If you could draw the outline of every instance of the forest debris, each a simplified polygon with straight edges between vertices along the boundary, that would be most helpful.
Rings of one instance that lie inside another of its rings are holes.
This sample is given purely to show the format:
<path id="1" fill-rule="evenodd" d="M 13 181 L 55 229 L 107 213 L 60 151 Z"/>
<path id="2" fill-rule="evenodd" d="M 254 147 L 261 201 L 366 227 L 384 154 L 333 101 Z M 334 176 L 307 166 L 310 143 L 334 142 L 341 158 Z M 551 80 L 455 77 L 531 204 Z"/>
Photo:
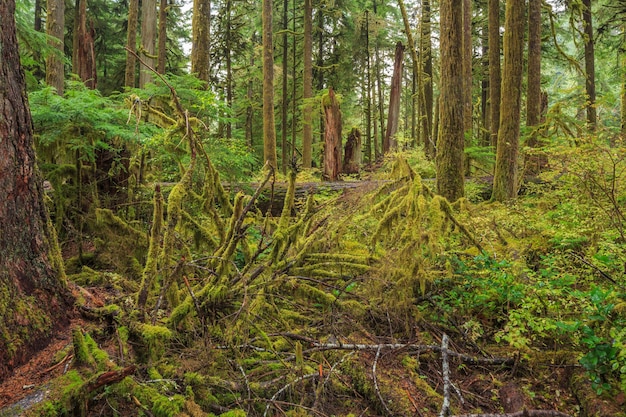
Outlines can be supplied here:
<path id="1" fill-rule="evenodd" d="M 94 380 L 86 384 L 85 389 L 87 393 L 91 392 L 105 385 L 108 385 L 122 381 L 126 377 L 132 374 L 134 374 L 137 368 L 135 365 L 131 365 L 120 370 L 115 371 L 111 371 L 105 372 L 101 374 Z"/>
<path id="2" fill-rule="evenodd" d="M 418 353 L 431 351 L 436 352 L 443 352 L 443 347 L 436 345 L 422 345 L 411 343 L 394 343 L 372 344 L 344 343 L 321 343 L 314 339 L 305 336 L 292 333 L 280 333 L 275 335 L 286 337 L 295 340 L 300 340 L 308 343 L 312 346 L 304 353 L 332 350 L 356 350 L 354 351 L 365 350 L 372 351 L 380 349 L 401 350 L 407 350 L 414 351 Z M 464 362 L 473 365 L 495 365 L 512 366 L 515 362 L 515 358 L 497 358 L 478 357 L 456 352 L 447 348 L 444 348 L 447 354 L 458 358 Z"/>
<path id="3" fill-rule="evenodd" d="M 572 417 L 568 414 L 554 410 L 527 410 L 525 409 L 514 413 L 492 414 L 471 414 L 455 415 L 450 417 Z"/>

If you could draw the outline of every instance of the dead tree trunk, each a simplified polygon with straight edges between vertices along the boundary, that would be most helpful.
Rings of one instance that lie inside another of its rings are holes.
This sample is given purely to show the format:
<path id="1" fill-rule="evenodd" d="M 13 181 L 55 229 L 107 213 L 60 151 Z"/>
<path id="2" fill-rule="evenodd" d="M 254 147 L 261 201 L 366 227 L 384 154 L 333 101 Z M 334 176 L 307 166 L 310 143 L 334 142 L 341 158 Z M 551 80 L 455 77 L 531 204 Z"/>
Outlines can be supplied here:
<path id="1" fill-rule="evenodd" d="M 394 64 L 394 69 L 392 77 L 389 108 L 388 113 L 388 119 L 386 132 L 383 144 L 383 153 L 388 153 L 392 149 L 397 147 L 396 139 L 395 136 L 397 132 L 399 120 L 400 106 L 401 82 L 401 78 L 403 66 L 403 60 L 404 46 L 400 41 L 396 45 Z"/>
<path id="2" fill-rule="evenodd" d="M 356 128 L 352 128 L 352 129 L 348 137 L 345 149 L 343 168 L 343 172 L 347 174 L 351 174 L 358 173 L 360 169 L 361 159 L 362 158 L 361 151 L 361 132 Z"/>
<path id="3" fill-rule="evenodd" d="M 323 96 L 323 104 L 325 124 L 325 129 L 324 136 L 325 140 L 324 151 L 324 179 L 331 181 L 336 181 L 341 171 L 341 160 L 342 146 L 341 142 L 342 128 L 340 105 L 331 86 L 327 95 Z"/>

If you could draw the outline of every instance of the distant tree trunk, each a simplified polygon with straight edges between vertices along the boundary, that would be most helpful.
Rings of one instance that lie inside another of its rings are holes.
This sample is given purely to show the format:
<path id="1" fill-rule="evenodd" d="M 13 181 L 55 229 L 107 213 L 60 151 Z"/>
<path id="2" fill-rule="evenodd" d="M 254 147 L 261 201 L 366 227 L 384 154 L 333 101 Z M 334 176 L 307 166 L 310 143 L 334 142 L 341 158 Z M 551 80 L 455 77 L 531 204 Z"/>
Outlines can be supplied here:
<path id="1" fill-rule="evenodd" d="M 594 34 L 593 35 L 592 17 L 591 0 L 582 0 L 583 8 L 582 13 L 583 17 L 584 43 L 585 68 L 586 82 L 587 104 L 586 110 L 588 127 L 592 130 L 595 130 L 597 126 L 596 105 L 595 69 Z"/>
<path id="2" fill-rule="evenodd" d="M 316 64 L 317 68 L 316 73 L 317 90 L 321 92 L 325 88 L 324 79 L 324 73 L 323 69 L 324 65 L 324 20 L 322 8 L 320 7 L 317 9 L 316 20 L 317 25 L 316 30 L 318 35 L 317 42 L 317 55 Z M 324 143 L 324 116 L 320 114 L 319 121 L 319 137 L 320 143 Z M 322 152 L 321 158 L 323 158 L 323 154 Z M 321 160 L 320 166 L 323 162 Z"/>
<path id="3" fill-rule="evenodd" d="M 225 80 L 226 100 L 227 107 L 232 110 L 233 106 L 233 86 L 232 55 L 232 0 L 226 0 L 226 17 L 225 40 L 225 56 L 226 76 Z M 228 140 L 232 138 L 232 124 L 230 120 L 227 120 L 225 124 L 225 136 Z"/>
<path id="4" fill-rule="evenodd" d="M 287 139 L 288 135 L 288 100 L 289 102 L 288 93 L 288 28 L 288 0 L 283 0 L 283 14 L 282 27 L 283 31 L 282 38 L 282 73 L 281 112 L 281 165 L 283 174 L 287 173 L 288 153 Z"/>
<path id="5" fill-rule="evenodd" d="M 246 109 L 245 133 L 247 146 L 252 150 L 253 144 L 253 122 L 254 110 L 252 105 L 253 101 L 254 93 L 254 84 L 251 72 L 251 69 L 254 68 L 255 62 L 254 58 L 255 54 L 253 49 L 250 54 L 248 73 L 247 73 L 249 80 L 247 84 L 247 88 L 246 97 L 248 101 L 248 105 Z"/>
<path id="6" fill-rule="evenodd" d="M 412 143 L 415 145 L 418 139 L 415 134 L 415 109 L 422 100 L 419 100 L 415 90 L 418 78 L 420 86 L 422 77 L 421 74 L 420 62 L 413 37 L 411 27 L 403 0 L 398 0 L 403 20 L 408 45 L 412 60 L 412 75 L 410 78 L 413 90 L 411 95 L 410 93 L 411 101 L 412 127 L 411 131 L 412 135 L 411 134 Z M 405 116 L 408 116 L 408 112 L 405 112 Z M 408 126 L 408 123 L 404 124 Z"/>
<path id="7" fill-rule="evenodd" d="M 368 163 L 372 162 L 373 151 L 372 144 L 372 98 L 371 61 L 369 41 L 369 10 L 364 11 L 366 15 L 365 24 L 365 46 L 366 68 L 366 101 L 367 99 L 366 108 L 366 143 L 365 147 L 366 151 L 366 158 Z"/>
<path id="8" fill-rule="evenodd" d="M 440 125 L 436 159 L 437 185 L 438 193 L 452 202 L 462 197 L 464 193 L 463 159 L 464 141 L 463 113 L 464 107 L 464 88 L 462 72 L 463 66 L 463 0 L 441 0 L 440 5 L 441 81 L 440 106 L 441 106 Z"/>
<path id="9" fill-rule="evenodd" d="M 304 0 L 304 34 L 303 67 L 303 100 L 304 104 L 303 109 L 303 134 L 302 157 L 304 168 L 311 168 L 312 164 L 312 144 L 313 140 L 312 117 L 312 113 L 313 109 L 310 102 L 312 95 L 312 84 L 313 80 L 312 71 L 312 0 Z"/>
<path id="10" fill-rule="evenodd" d="M 343 172 L 347 174 L 353 174 L 358 173 L 360 169 L 361 159 L 361 132 L 357 128 L 353 128 L 348 136 L 345 148 L 344 160 L 343 165 Z"/>
<path id="11" fill-rule="evenodd" d="M 502 84 L 500 127 L 498 133 L 496 160 L 492 199 L 496 201 L 504 201 L 515 198 L 517 191 L 517 178 L 520 125 L 522 73 L 523 69 L 523 40 L 525 4 L 524 0 L 507 0 L 506 7 L 504 40 L 503 44 L 504 54 L 503 72 L 505 76 Z"/>
<path id="12" fill-rule="evenodd" d="M 273 67 L 274 63 L 273 54 L 273 44 L 272 21 L 273 19 L 272 0 L 263 0 L 262 18 L 263 38 L 263 124 L 264 146 L 264 161 L 276 169 L 278 168 L 277 163 L 276 145 L 274 107 L 274 87 L 273 83 L 274 75 Z"/>
<path id="13" fill-rule="evenodd" d="M 489 94 L 489 61 L 488 57 L 489 53 L 488 38 L 488 21 L 484 19 L 481 37 L 482 59 L 481 58 L 482 69 L 481 92 L 481 121 L 482 131 L 480 135 L 480 146 L 489 146 L 490 142 L 490 117 Z M 487 9 L 483 9 L 483 14 L 487 13 Z"/>
<path id="14" fill-rule="evenodd" d="M 435 101 L 434 107 L 433 118 L 433 126 L 432 137 L 436 144 L 438 142 L 439 138 L 440 118 L 441 112 L 440 95 L 438 95 Z M 434 155 L 436 158 L 436 146 L 433 146 Z"/>
<path id="15" fill-rule="evenodd" d="M 57 50 L 57 53 L 49 53 L 46 60 L 46 83 L 50 86 L 55 88 L 58 95 L 63 95 L 64 91 L 64 64 L 63 60 L 64 52 L 65 5 L 64 0 L 47 0 L 47 8 L 46 31 L 48 38 L 48 44 L 53 48 Z"/>
<path id="16" fill-rule="evenodd" d="M 210 16 L 211 4 L 210 0 L 194 0 L 193 5 L 192 28 L 191 72 L 197 75 L 199 79 L 208 82 L 209 78 L 210 29 Z"/>
<path id="17" fill-rule="evenodd" d="M 472 89 L 473 85 L 472 78 L 472 60 L 473 56 L 472 43 L 472 19 L 471 0 L 463 0 L 463 62 L 463 87 L 464 91 L 463 98 L 464 102 L 463 107 L 463 116 L 464 134 L 467 142 L 467 146 L 471 145 L 473 130 L 472 110 L 473 112 Z M 466 169 L 469 170 L 469 161 L 466 161 Z"/>
<path id="18" fill-rule="evenodd" d="M 432 46 L 431 33 L 431 13 L 430 0 L 422 0 L 421 35 L 421 57 L 423 64 L 423 76 L 422 87 L 423 93 L 417 92 L 423 95 L 423 105 L 424 109 L 422 117 L 422 141 L 427 156 L 430 158 L 435 158 L 435 146 L 437 138 L 432 135 L 433 131 L 433 84 L 432 80 L 433 74 Z"/>
<path id="19" fill-rule="evenodd" d="M 488 0 L 488 15 L 489 37 L 488 47 L 489 49 L 489 100 L 491 145 L 495 148 L 497 143 L 500 115 L 501 79 L 501 74 L 500 53 L 501 49 L 500 38 L 500 5 L 499 0 Z"/>
<path id="20" fill-rule="evenodd" d="M 141 56 L 144 63 L 152 68 L 154 68 L 155 59 L 157 19 L 157 11 L 156 0 L 142 0 L 142 15 L 141 19 L 142 23 L 141 28 Z M 153 80 L 153 76 L 152 71 L 140 64 L 139 88 L 142 88 Z"/>
<path id="21" fill-rule="evenodd" d="M 73 70 L 85 84 L 89 89 L 95 89 L 97 84 L 97 79 L 95 55 L 94 40 L 94 32 L 93 27 L 87 30 L 87 0 L 81 0 L 77 2 L 79 6 L 77 14 L 78 17 L 76 37 L 77 43 L 74 47 L 76 54 L 76 59 L 75 66 Z"/>
<path id="22" fill-rule="evenodd" d="M 336 181 L 341 171 L 342 164 L 341 160 L 342 148 L 341 138 L 342 132 L 342 123 L 340 105 L 331 86 L 328 93 L 322 98 L 325 121 L 324 165 L 324 178 L 329 181 Z"/>
<path id="23" fill-rule="evenodd" d="M 529 11 L 528 20 L 529 24 L 528 29 L 528 36 L 527 93 L 526 108 L 527 118 L 526 125 L 533 130 L 540 122 L 542 111 L 541 70 L 541 14 L 542 0 L 529 0 L 528 7 Z M 528 175 L 535 175 L 539 174 L 542 168 L 546 163 L 545 158 L 541 158 L 539 155 L 527 154 L 525 157 L 525 170 Z M 526 146 L 530 148 L 536 148 L 541 146 L 537 132 L 532 131 L 526 142 Z"/>
<path id="24" fill-rule="evenodd" d="M 384 95 L 381 70 L 380 65 L 382 60 L 380 56 L 380 42 L 377 36 L 375 42 L 375 73 L 377 88 L 377 96 L 378 120 L 380 124 L 380 140 L 376 136 L 375 143 L 375 152 L 376 158 L 380 157 L 382 153 L 382 146 L 384 139 L 385 132 L 384 115 Z M 377 1 L 373 0 L 373 8 L 374 16 L 377 16 Z"/>
<path id="25" fill-rule="evenodd" d="M 35 163 L 32 123 L 26 95 L 24 74 L 21 68 L 14 20 L 15 0 L 0 0 L 0 89 L 0 187 L 0 236 L 0 317 L 0 372 L 0 382 L 4 381 L 18 365 L 25 363 L 38 350 L 44 347 L 52 337 L 54 330 L 67 325 L 72 304 L 65 282 L 62 259 L 44 202 L 43 182 Z"/>
<path id="26" fill-rule="evenodd" d="M 398 129 L 399 120 L 401 87 L 403 63 L 404 46 L 400 41 L 396 45 L 394 63 L 394 68 L 391 83 L 390 99 L 389 104 L 387 128 L 383 143 L 383 153 L 387 153 L 392 149 L 397 149 L 397 141 L 395 136 Z"/>
<path id="27" fill-rule="evenodd" d="M 165 74 L 166 70 L 167 56 L 167 24 L 168 4 L 168 0 L 160 0 L 158 20 L 158 32 L 157 65 L 157 72 L 160 74 Z"/>
<path id="28" fill-rule="evenodd" d="M 134 54 L 130 52 L 136 52 L 137 36 L 138 13 L 139 9 L 139 0 L 130 0 L 129 4 L 128 19 L 127 40 L 126 47 L 131 50 L 126 52 L 125 81 L 125 87 L 135 88 L 136 64 L 136 58 Z"/>
<path id="29" fill-rule="evenodd" d="M 44 0 L 35 0 L 34 11 L 34 27 L 35 31 L 40 32 L 42 31 L 42 15 L 41 17 L 42 9 L 42 1 Z"/>

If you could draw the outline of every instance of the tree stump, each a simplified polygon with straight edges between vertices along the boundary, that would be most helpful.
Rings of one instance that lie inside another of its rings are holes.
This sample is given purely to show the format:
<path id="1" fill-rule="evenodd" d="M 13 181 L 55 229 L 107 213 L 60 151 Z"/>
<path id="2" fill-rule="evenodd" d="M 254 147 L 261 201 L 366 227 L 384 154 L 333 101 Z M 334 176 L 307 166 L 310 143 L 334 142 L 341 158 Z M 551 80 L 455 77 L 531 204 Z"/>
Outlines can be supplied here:
<path id="1" fill-rule="evenodd" d="M 361 133 L 358 128 L 352 128 L 352 129 L 348 137 L 345 149 L 343 168 L 343 172 L 347 174 L 354 174 L 359 172 L 362 157 L 361 152 Z"/>

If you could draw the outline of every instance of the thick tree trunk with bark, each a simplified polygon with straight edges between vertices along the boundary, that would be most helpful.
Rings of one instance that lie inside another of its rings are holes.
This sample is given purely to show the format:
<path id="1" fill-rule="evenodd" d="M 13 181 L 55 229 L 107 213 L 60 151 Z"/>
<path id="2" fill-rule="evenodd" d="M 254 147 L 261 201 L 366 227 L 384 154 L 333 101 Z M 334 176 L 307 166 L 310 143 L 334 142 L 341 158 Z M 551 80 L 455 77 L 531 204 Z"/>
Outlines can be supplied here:
<path id="1" fill-rule="evenodd" d="M 347 142 L 346 142 L 343 166 L 343 172 L 347 174 L 354 174 L 359 172 L 362 157 L 361 152 L 361 132 L 357 128 L 353 128 L 348 136 Z"/>
<path id="2" fill-rule="evenodd" d="M 398 129 L 399 121 L 401 88 L 404 52 L 404 46 L 401 42 L 397 42 L 395 50 L 394 67 L 391 83 L 391 87 L 389 103 L 387 128 L 383 143 L 383 153 L 387 153 L 392 149 L 397 148 L 396 134 Z"/>
<path id="3" fill-rule="evenodd" d="M 125 87 L 135 87 L 136 65 L 136 56 L 131 52 L 136 52 L 138 18 L 139 4 L 139 0 L 130 0 L 129 5 L 128 20 L 127 39 L 126 48 L 127 46 L 125 73 Z"/>
<path id="4" fill-rule="evenodd" d="M 464 91 L 463 98 L 464 102 L 463 106 L 464 132 L 470 146 L 473 132 L 472 113 L 472 88 L 473 84 L 472 79 L 472 61 L 473 57 L 472 34 L 472 21 L 471 0 L 463 0 L 463 87 Z M 469 160 L 466 167 L 469 168 Z"/>
<path id="5" fill-rule="evenodd" d="M 142 0 L 142 5 L 141 46 L 142 44 L 140 57 L 141 56 L 144 63 L 154 69 L 156 43 L 157 17 L 157 11 L 156 0 Z M 153 78 L 153 74 L 151 70 L 140 64 L 139 88 L 143 88 L 148 83 L 152 82 Z"/>
<path id="6" fill-rule="evenodd" d="M 198 78 L 207 82 L 209 81 L 209 51 L 210 29 L 210 11 L 211 5 L 210 0 L 194 0 L 193 4 L 192 27 L 192 39 L 191 62 L 191 72 L 197 74 Z"/>
<path id="7" fill-rule="evenodd" d="M 529 12 L 528 19 L 529 24 L 528 33 L 528 63 L 527 86 L 527 95 L 526 106 L 527 118 L 526 125 L 532 129 L 538 125 L 541 121 L 543 106 L 543 96 L 541 90 L 541 14 L 542 0 L 529 0 L 528 8 Z M 546 158 L 536 154 L 525 154 L 525 171 L 526 175 L 536 176 L 547 163 Z M 526 142 L 526 146 L 530 148 L 537 148 L 542 145 L 539 140 L 539 136 L 536 131 L 532 131 Z"/>
<path id="8" fill-rule="evenodd" d="M 160 0 L 159 10 L 158 25 L 157 71 L 160 74 L 165 74 L 166 70 L 167 56 L 167 18 L 168 0 Z"/>
<path id="9" fill-rule="evenodd" d="M 500 34 L 500 5 L 499 0 L 488 0 L 488 16 L 489 38 L 488 44 L 489 52 L 489 100 L 491 145 L 496 148 L 500 117 L 501 76 L 500 51 L 501 51 Z"/>
<path id="10" fill-rule="evenodd" d="M 64 278 L 62 259 L 44 204 L 43 183 L 35 165 L 32 123 L 25 92 L 24 75 L 20 65 L 14 18 L 15 8 L 14 0 L 0 0 L 0 196 L 0 254 L 0 381 L 4 380 L 16 366 L 27 361 L 31 355 L 49 341 L 53 330 L 68 323 L 67 312 L 69 307 Z"/>
<path id="11" fill-rule="evenodd" d="M 440 23 L 441 37 L 441 64 L 440 129 L 436 157 L 437 187 L 438 193 L 452 202 L 464 196 L 463 155 L 464 145 L 463 104 L 464 87 L 462 74 L 463 58 L 462 49 L 463 43 L 462 26 L 463 18 L 463 0 L 442 0 L 440 6 L 441 19 Z"/>
<path id="12" fill-rule="evenodd" d="M 521 104 L 521 94 L 523 63 L 523 38 L 525 4 L 524 0 L 507 0 L 506 8 L 504 40 L 503 44 L 504 54 L 503 73 L 504 75 L 502 86 L 500 125 L 498 133 L 496 160 L 496 166 L 494 176 L 494 185 L 492 199 L 496 201 L 503 201 L 515 198 L 517 190 L 518 149 L 519 145 Z"/>
<path id="13" fill-rule="evenodd" d="M 422 137 L 422 141 L 427 156 L 430 158 L 435 158 L 435 151 L 436 137 L 433 136 L 433 108 L 434 100 L 432 79 L 433 75 L 432 45 L 431 34 L 431 15 L 430 0 L 422 0 L 421 35 L 421 56 L 423 67 L 423 73 L 421 91 L 417 92 L 422 95 L 424 100 L 420 100 L 423 104 L 423 114 L 421 115 L 422 125 L 421 131 Z"/>
<path id="14" fill-rule="evenodd" d="M 73 70 L 85 84 L 87 88 L 94 89 L 97 87 L 97 79 L 96 64 L 94 42 L 95 32 L 93 26 L 87 27 L 87 0 L 80 0 L 77 15 L 78 19 L 76 27 L 77 29 L 75 39 L 78 45 L 74 45 L 76 59 L 75 66 Z"/>
<path id="15" fill-rule="evenodd" d="M 342 123 L 340 107 L 338 100 L 332 88 L 330 88 L 328 94 L 322 98 L 325 121 L 324 165 L 324 178 L 329 181 L 336 181 L 341 172 L 342 164 L 341 160 L 342 150 L 341 136 L 342 134 Z"/>
<path id="16" fill-rule="evenodd" d="M 64 92 L 64 64 L 63 60 L 64 52 L 64 38 L 65 16 L 65 4 L 64 0 L 47 0 L 47 8 L 46 31 L 48 38 L 48 44 L 52 47 L 56 49 L 59 53 L 49 53 L 46 62 L 46 83 L 55 88 L 58 94 L 62 96 Z"/>

